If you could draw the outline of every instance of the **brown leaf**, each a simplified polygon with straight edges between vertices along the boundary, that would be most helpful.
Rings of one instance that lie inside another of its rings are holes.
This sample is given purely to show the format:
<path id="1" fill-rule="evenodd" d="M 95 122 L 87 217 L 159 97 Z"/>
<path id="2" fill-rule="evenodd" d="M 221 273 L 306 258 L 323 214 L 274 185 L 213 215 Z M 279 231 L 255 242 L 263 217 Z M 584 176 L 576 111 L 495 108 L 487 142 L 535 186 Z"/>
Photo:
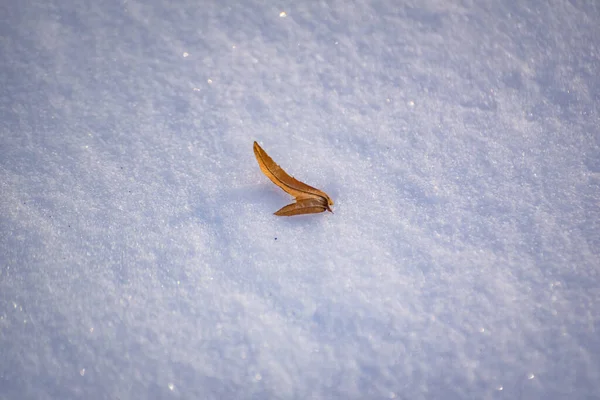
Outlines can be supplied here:
<path id="1" fill-rule="evenodd" d="M 325 199 L 321 197 L 317 198 L 310 198 L 298 200 L 294 203 L 285 206 L 273 214 L 280 216 L 289 216 L 305 214 L 314 213 L 318 213 L 323 212 L 329 209 L 328 205 Z"/>
<path id="2" fill-rule="evenodd" d="M 300 181 L 289 175 L 278 165 L 277 165 L 259 145 L 255 140 L 253 148 L 255 156 L 262 172 L 274 183 L 289 194 L 295 197 L 296 202 L 286 206 L 275 213 L 275 215 L 282 216 L 288 216 L 328 211 L 332 212 L 330 206 L 334 204 L 330 197 L 325 193 Z"/>

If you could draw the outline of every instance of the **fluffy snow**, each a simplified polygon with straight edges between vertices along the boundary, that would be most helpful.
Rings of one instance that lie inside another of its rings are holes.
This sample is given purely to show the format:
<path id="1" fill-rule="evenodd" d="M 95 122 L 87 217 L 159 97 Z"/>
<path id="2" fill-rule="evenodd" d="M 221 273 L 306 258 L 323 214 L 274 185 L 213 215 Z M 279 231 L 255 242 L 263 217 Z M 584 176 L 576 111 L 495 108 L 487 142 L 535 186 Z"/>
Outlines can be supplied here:
<path id="1" fill-rule="evenodd" d="M 33 1 L 3 6 L 0 49 L 0 399 L 535 399 L 594 398 L 600 394 L 600 78 L 600 11 L 595 2 L 555 0 L 527 6 L 508 1 L 458 2 L 333 1 L 323 2 L 149 2 Z M 332 196 L 335 212 L 287 218 L 272 215 L 292 199 L 261 174 L 251 149 L 254 139 L 289 173 Z"/>

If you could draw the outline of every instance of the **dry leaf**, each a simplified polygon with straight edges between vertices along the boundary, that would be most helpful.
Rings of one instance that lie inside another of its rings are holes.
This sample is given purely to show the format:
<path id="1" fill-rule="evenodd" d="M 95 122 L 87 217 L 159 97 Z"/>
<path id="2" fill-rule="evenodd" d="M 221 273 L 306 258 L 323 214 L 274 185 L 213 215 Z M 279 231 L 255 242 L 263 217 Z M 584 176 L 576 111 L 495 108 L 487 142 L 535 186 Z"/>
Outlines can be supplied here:
<path id="1" fill-rule="evenodd" d="M 294 203 L 288 205 L 275 212 L 275 215 L 282 216 L 290 216 L 304 214 L 314 213 L 318 213 L 323 212 L 327 210 L 331 211 L 325 199 L 321 197 L 317 198 L 310 198 L 298 200 Z"/>
<path id="2" fill-rule="evenodd" d="M 254 153 L 261 170 L 272 182 L 291 195 L 295 197 L 296 203 L 289 204 L 276 212 L 275 215 L 282 216 L 288 216 L 328 211 L 332 212 L 330 206 L 334 204 L 330 197 L 325 193 L 300 181 L 289 175 L 278 165 L 269 156 L 260 146 L 255 140 L 254 145 Z"/>

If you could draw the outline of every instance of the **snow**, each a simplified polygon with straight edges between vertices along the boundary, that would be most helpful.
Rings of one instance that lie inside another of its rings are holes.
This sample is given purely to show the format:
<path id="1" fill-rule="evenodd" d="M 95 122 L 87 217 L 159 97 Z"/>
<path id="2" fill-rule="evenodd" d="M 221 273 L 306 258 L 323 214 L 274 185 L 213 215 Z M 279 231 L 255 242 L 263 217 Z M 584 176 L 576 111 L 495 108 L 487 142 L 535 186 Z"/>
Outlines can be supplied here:
<path id="1" fill-rule="evenodd" d="M 227 3 L 155 2 L 31 2 L 5 7 L 0 50 L 0 399 L 148 398 L 263 399 L 595 398 L 600 392 L 600 155 L 598 53 L 600 11 L 595 3 L 558 1 L 528 6 L 496 1 L 467 5 L 456 2 L 415 2 Z M 290 174 L 330 195 L 335 202 L 332 213 L 285 218 L 272 213 L 293 200 L 262 175 L 251 150 L 254 139 Z"/>

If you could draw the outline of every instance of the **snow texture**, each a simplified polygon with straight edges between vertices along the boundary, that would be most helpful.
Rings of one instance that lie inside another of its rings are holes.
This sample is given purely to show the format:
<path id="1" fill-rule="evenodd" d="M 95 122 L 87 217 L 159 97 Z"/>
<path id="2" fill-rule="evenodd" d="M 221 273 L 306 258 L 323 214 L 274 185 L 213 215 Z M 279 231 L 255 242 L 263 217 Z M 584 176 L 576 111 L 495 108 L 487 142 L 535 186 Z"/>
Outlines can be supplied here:
<path id="1" fill-rule="evenodd" d="M 105 399 L 600 399 L 600 5 L 595 0 L 503 1 L 257 1 L 47 1 L 4 2 L 0 10 L 0 399 Z M 329 194 L 335 200 L 334 213 L 284 218 L 272 214 L 292 199 L 262 176 L 251 149 L 254 139 L 289 173 Z"/>

